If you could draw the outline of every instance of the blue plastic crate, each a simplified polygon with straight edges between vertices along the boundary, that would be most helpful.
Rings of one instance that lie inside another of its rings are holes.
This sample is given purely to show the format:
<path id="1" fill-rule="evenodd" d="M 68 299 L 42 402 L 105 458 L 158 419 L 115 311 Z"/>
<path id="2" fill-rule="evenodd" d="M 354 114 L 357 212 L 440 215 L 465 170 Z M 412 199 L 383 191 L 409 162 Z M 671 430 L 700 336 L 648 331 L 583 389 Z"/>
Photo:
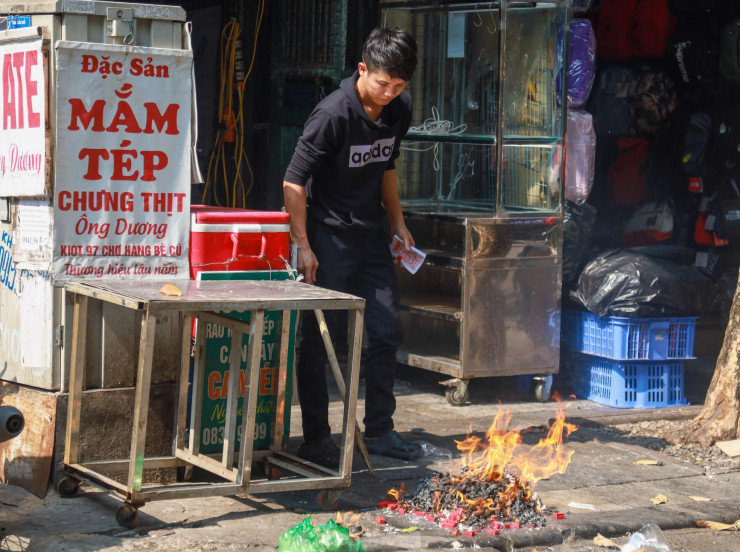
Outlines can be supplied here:
<path id="1" fill-rule="evenodd" d="M 575 354 L 573 381 L 576 394 L 600 404 L 620 408 L 657 408 L 684 405 L 688 404 L 684 394 L 684 368 L 681 362 L 621 362 L 586 354 Z"/>
<path id="2" fill-rule="evenodd" d="M 562 334 L 563 346 L 572 350 L 618 360 L 664 360 L 693 358 L 694 339 L 697 317 L 650 318 L 600 317 L 592 313 L 567 309 L 563 309 L 562 324 Z"/>

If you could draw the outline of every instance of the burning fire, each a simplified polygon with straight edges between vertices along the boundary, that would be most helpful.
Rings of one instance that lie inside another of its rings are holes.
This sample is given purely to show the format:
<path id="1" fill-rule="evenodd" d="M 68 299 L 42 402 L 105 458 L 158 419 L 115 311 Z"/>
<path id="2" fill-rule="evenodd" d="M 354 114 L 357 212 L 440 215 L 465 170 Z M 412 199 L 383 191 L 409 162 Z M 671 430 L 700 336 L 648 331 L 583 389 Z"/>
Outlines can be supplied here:
<path id="1" fill-rule="evenodd" d="M 545 438 L 540 440 L 538 444 L 528 450 L 517 448 L 522 442 L 521 433 L 517 430 L 507 430 L 511 419 L 511 412 L 505 412 L 500 408 L 486 434 L 486 443 L 476 436 L 468 436 L 464 441 L 455 441 L 459 450 L 463 452 L 462 465 L 470 473 L 469 477 L 477 477 L 485 481 L 499 481 L 505 469 L 518 473 L 519 477 L 533 486 L 540 480 L 548 478 L 557 473 L 564 474 L 574 451 L 566 451 L 563 446 L 563 432 L 568 436 L 579 428 L 576 426 L 565 422 L 565 407 L 556 395 L 557 405 L 557 415 Z"/>
<path id="2" fill-rule="evenodd" d="M 422 487 L 415 497 L 406 498 L 404 487 L 389 490 L 388 495 L 401 511 L 424 512 L 435 521 L 440 521 L 443 527 L 451 528 L 459 523 L 480 527 L 489 523 L 514 522 L 518 527 L 519 521 L 535 525 L 543 525 L 542 505 L 533 490 L 537 482 L 558 473 L 564 474 L 574 452 L 563 448 L 563 432 L 567 436 L 577 430 L 577 426 L 565 422 L 565 408 L 559 397 L 555 396 L 557 403 L 557 415 L 546 436 L 530 449 L 523 450 L 521 431 L 508 429 L 512 414 L 500 408 L 486 434 L 485 441 L 476 435 L 470 435 L 462 441 L 456 441 L 457 447 L 463 454 L 459 474 L 434 474 Z"/>

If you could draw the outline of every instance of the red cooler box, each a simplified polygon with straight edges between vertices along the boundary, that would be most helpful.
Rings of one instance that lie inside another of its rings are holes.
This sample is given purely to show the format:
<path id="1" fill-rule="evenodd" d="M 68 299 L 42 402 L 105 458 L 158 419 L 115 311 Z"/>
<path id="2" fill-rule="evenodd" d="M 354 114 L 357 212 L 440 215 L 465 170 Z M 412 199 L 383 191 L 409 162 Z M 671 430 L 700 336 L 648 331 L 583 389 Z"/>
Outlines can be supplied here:
<path id="1" fill-rule="evenodd" d="M 197 274 L 202 271 L 242 271 L 265 270 L 285 270 L 290 260 L 290 214 L 277 211 L 261 211 L 200 205 L 191 205 L 190 252 L 191 278 L 195 279 Z"/>

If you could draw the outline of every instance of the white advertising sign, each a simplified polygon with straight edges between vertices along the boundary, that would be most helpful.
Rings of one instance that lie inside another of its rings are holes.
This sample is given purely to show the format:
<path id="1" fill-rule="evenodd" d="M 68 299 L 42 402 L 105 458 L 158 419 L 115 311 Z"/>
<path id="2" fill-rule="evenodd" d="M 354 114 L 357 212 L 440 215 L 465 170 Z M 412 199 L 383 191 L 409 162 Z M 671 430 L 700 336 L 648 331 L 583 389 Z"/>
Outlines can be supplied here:
<path id="1" fill-rule="evenodd" d="M 13 41 L 0 41 L 0 112 L 2 119 L 0 126 L 0 196 L 39 196 L 45 194 L 45 126 L 46 120 L 44 60 L 41 48 L 42 42 L 39 38 Z"/>
<path id="2" fill-rule="evenodd" d="M 190 197 L 190 159 L 191 75 L 192 55 L 189 51 L 68 42 L 58 42 L 57 47 L 57 92 L 54 239 L 53 272 L 56 281 L 79 279 L 171 279 L 189 277 L 188 253 Z"/>

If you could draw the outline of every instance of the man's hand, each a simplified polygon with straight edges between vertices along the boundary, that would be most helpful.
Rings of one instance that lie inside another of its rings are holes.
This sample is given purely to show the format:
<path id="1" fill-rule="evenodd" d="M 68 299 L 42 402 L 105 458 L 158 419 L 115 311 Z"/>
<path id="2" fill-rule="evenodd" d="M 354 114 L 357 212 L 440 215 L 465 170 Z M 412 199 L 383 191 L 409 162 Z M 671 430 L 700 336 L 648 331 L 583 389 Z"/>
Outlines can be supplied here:
<path id="1" fill-rule="evenodd" d="M 297 271 L 303 275 L 305 283 L 311 284 L 315 282 L 316 278 L 316 273 L 319 263 L 309 244 L 306 231 L 306 191 L 304 186 L 299 185 L 284 181 L 283 186 L 286 210 L 291 216 L 291 238 L 293 242 L 298 248 Z"/>
<path id="2" fill-rule="evenodd" d="M 404 224 L 400 224 L 395 227 L 391 226 L 391 236 L 396 235 L 403 241 L 406 250 L 410 250 L 411 246 L 415 246 L 415 242 L 410 232 Z"/>
<path id="3" fill-rule="evenodd" d="M 297 271 L 304 276 L 304 283 L 313 284 L 316 280 L 316 274 L 319 264 L 317 258 L 309 246 L 301 247 L 299 246 L 298 251 Z"/>

